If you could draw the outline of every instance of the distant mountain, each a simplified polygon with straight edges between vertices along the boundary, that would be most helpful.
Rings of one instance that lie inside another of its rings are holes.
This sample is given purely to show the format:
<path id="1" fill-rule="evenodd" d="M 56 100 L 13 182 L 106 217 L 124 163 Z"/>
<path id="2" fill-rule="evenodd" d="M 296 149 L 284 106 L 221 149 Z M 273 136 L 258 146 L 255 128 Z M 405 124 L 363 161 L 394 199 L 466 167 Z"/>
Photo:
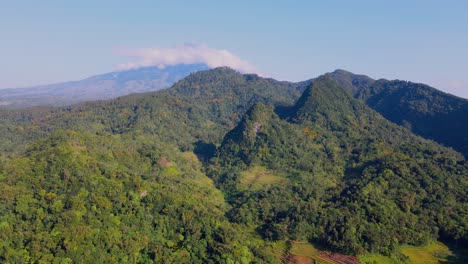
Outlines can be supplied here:
<path id="1" fill-rule="evenodd" d="M 26 88 L 6 89 L 0 90 L 0 108 L 18 108 L 32 106 L 47 105 L 56 106 L 67 105 L 86 101 L 110 99 L 134 93 L 138 93 L 154 91 L 169 87 L 177 81 L 196 71 L 206 70 L 210 67 L 204 64 L 181 64 L 173 66 L 167 66 L 163 68 L 153 66 L 123 71 L 112 72 L 87 78 L 83 80 Z"/>
<path id="2" fill-rule="evenodd" d="M 443 92 L 424 84 L 395 80 L 390 81 L 382 79 L 378 80 L 374 80 L 364 75 L 358 75 L 342 70 L 338 70 L 327 74 L 352 93 L 354 97 L 365 102 L 369 106 L 391 121 L 409 129 L 414 133 L 433 140 L 453 148 L 468 157 L 468 100 L 449 94 Z"/>

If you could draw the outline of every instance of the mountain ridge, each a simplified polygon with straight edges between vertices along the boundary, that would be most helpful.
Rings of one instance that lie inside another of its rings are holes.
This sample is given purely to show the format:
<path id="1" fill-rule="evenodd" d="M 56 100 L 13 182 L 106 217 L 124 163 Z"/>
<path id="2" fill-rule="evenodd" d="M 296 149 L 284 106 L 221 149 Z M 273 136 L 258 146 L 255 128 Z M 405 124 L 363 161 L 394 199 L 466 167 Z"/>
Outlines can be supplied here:
<path id="1" fill-rule="evenodd" d="M 462 154 L 416 135 L 390 121 L 358 99 L 330 76 L 323 76 L 308 84 L 281 82 L 252 75 L 243 75 L 230 69 L 221 68 L 192 74 L 165 90 L 61 107 L 0 110 L 0 219 L 0 262 L 60 261 L 170 263 L 281 263 L 282 259 L 274 251 L 274 245 L 288 240 L 318 242 L 330 250 L 348 254 L 381 253 L 402 262 L 406 260 L 400 250 L 402 244 L 420 245 L 437 239 L 456 241 L 463 245 L 467 241 L 466 210 L 466 180 L 468 165 Z M 278 109 L 288 109 L 287 114 L 277 115 Z"/>
<path id="2" fill-rule="evenodd" d="M 417 134 L 436 141 L 463 153 L 467 158 L 468 156 L 468 116 L 468 99 L 463 98 L 443 92 L 427 85 L 405 81 L 395 80 L 388 81 L 384 79 L 374 80 L 364 75 L 358 75 L 342 70 L 337 71 L 325 74 L 334 79 L 353 94 L 354 97 L 364 102 L 369 106 L 380 113 L 389 120 L 408 129 Z"/>
<path id="3" fill-rule="evenodd" d="M 60 106 L 68 105 L 86 101 L 110 99 L 134 93 L 139 93 L 159 90 L 170 87 L 172 84 L 193 72 L 210 69 L 206 64 L 180 64 L 178 65 L 161 67 L 155 66 L 144 67 L 122 71 L 113 72 L 92 76 L 81 80 L 22 88 L 0 89 L 0 107 L 7 108 L 18 108 L 43 105 Z"/>
<path id="4" fill-rule="evenodd" d="M 252 107 L 233 130 L 227 133 L 208 170 L 220 189 L 226 193 L 227 201 L 233 208 L 227 213 L 231 221 L 238 223 L 256 223 L 258 232 L 267 240 L 280 240 L 286 238 L 297 240 L 319 241 L 341 252 L 347 253 L 378 252 L 385 254 L 397 254 L 398 244 L 419 244 L 438 236 L 464 240 L 467 235 L 463 220 L 464 192 L 467 187 L 463 183 L 468 171 L 467 163 L 459 153 L 413 134 L 409 131 L 389 121 L 357 99 L 330 77 L 324 76 L 314 81 L 294 107 L 293 118 L 280 118 L 273 112 L 271 107 L 260 104 Z M 417 193 L 415 203 L 406 203 L 408 192 Z M 253 182 L 260 188 L 250 189 L 244 184 Z M 426 223 L 426 226 L 414 226 L 411 222 Z M 348 115 L 348 108 L 354 108 L 355 113 Z M 442 215 L 451 215 L 449 223 Z M 456 206 L 454 210 L 449 209 L 448 204 Z M 433 192 L 444 195 L 435 196 Z"/>

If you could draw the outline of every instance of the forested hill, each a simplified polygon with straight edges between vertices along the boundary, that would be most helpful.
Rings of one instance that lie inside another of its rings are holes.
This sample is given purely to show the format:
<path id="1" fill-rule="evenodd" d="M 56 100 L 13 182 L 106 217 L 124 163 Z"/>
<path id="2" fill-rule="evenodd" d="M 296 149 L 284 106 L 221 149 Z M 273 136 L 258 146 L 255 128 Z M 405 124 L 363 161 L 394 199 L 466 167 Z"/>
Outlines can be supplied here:
<path id="1" fill-rule="evenodd" d="M 361 100 L 388 119 L 411 130 L 412 132 L 453 148 L 467 156 L 468 150 L 468 117 L 465 113 L 468 111 L 468 100 L 447 94 L 425 85 L 402 81 L 375 80 L 363 75 L 358 75 L 342 70 L 327 74 L 352 93 L 354 97 Z M 219 68 L 208 71 L 202 71 L 178 82 L 173 88 L 162 94 L 178 97 L 188 104 L 196 102 L 197 106 L 203 104 L 202 110 L 223 115 L 223 122 L 232 127 L 239 117 L 227 117 L 238 107 L 246 111 L 245 106 L 238 102 L 247 100 L 256 101 L 268 101 L 276 104 L 291 104 L 314 79 L 298 83 L 281 82 L 270 79 L 261 78 L 255 75 L 242 75 L 227 68 Z M 142 92 L 163 87 L 155 83 L 156 79 L 167 85 L 188 74 L 192 71 L 203 69 L 204 65 L 187 65 L 170 67 L 163 70 L 153 67 L 95 76 L 83 82 L 71 82 L 73 89 L 62 89 L 60 85 L 48 86 L 49 92 L 33 88 L 30 92 L 42 91 L 39 96 L 59 92 L 63 94 L 53 95 L 53 102 L 63 104 L 101 98 L 108 98 L 131 92 Z M 92 94 L 96 91 L 106 93 L 105 89 L 94 89 L 100 85 L 107 85 L 112 82 L 113 92 L 105 96 L 101 95 L 97 96 Z M 122 98 L 111 104 L 133 104 L 137 98 L 147 97 L 135 95 Z M 13 95 L 25 101 L 29 96 L 21 93 L 29 90 L 21 89 L 10 90 L 18 95 Z M 89 109 L 86 104 L 52 110 L 61 112 L 65 109 Z M 36 101 L 31 105 L 49 104 L 34 97 L 30 100 Z M 0 100 L 7 98 L 8 91 L 3 89 L 0 93 Z M 89 93 L 81 86 L 90 84 L 94 92 Z M 28 110 L 19 110 L 25 114 L 24 118 L 34 113 Z M 56 98 L 68 96 L 72 101 L 62 101 Z M 218 110 L 214 109 L 209 103 L 219 105 Z M 111 102 L 104 102 L 90 105 L 105 105 Z M 49 111 L 48 109 L 40 108 L 39 112 Z M 20 101 L 18 105 L 28 105 Z M 129 87 L 134 90 L 127 91 Z M 165 78 L 164 83 L 161 78 Z"/>
<path id="2" fill-rule="evenodd" d="M 351 91 L 355 98 L 362 100 L 369 106 L 380 113 L 386 118 L 409 129 L 413 132 L 424 137 L 435 140 L 440 143 L 453 148 L 468 157 L 468 108 L 468 100 L 445 93 L 426 85 L 404 81 L 395 80 L 391 81 L 385 80 L 375 80 L 363 75 L 358 75 L 342 70 L 338 70 L 327 75 L 329 75 L 344 87 Z"/>
<path id="3" fill-rule="evenodd" d="M 235 126 L 247 109 L 257 101 L 271 104 L 292 105 L 300 94 L 292 84 L 260 78 L 254 75 L 242 75 L 230 69 L 221 68 L 192 74 L 169 90 L 128 96 L 108 101 L 93 102 L 58 108 L 37 108 L 0 111 L 0 145 L 2 149 L 0 159 L 0 262 L 24 263 L 35 262 L 153 263 L 277 263 L 281 262 L 254 230 L 229 222 L 225 216 L 227 206 L 221 193 L 204 173 L 203 167 L 194 152 L 207 158 L 214 144 L 219 144 L 225 133 Z M 191 89 L 198 89 L 204 92 L 195 100 L 190 100 Z"/>
<path id="4" fill-rule="evenodd" d="M 381 253 L 404 262 L 400 249 L 401 244 L 418 245 L 437 239 L 455 241 L 461 245 L 467 241 L 467 201 L 468 163 L 459 153 L 418 136 L 388 120 L 359 100 L 331 76 L 323 76 L 311 82 L 293 83 L 281 82 L 249 74 L 243 75 L 225 67 L 191 74 L 166 90 L 62 107 L 46 107 L 0 111 L 0 263 L 55 262 L 148 263 L 282 263 L 283 254 L 274 251 L 274 241 L 298 240 L 321 243 L 325 248 L 350 254 Z"/>
<path id="5" fill-rule="evenodd" d="M 72 129 L 80 131 L 96 132 L 103 131 L 115 134 L 126 133 L 138 133 L 151 134 L 169 142 L 174 142 L 183 149 L 191 149 L 197 140 L 218 144 L 228 130 L 234 127 L 246 110 L 256 102 L 261 102 L 277 105 L 292 105 L 301 93 L 295 84 L 261 78 L 256 75 L 243 75 L 229 68 L 217 68 L 211 70 L 194 73 L 175 84 L 172 88 L 156 92 L 126 96 L 111 100 L 91 102 L 64 107 L 43 107 L 12 110 L 0 110 L 0 132 L 2 136 L 0 140 L 0 147 L 4 155 L 13 150 L 23 149 L 25 142 L 29 142 L 46 136 L 52 132 L 62 129 Z"/>
<path id="6" fill-rule="evenodd" d="M 259 104 L 250 109 L 237 127 L 227 134 L 210 165 L 209 174 L 226 194 L 232 207 L 228 213 L 230 221 L 255 226 L 264 239 L 273 241 L 288 238 L 299 240 L 318 241 L 336 250 L 349 253 L 377 252 L 397 256 L 399 244 L 422 244 L 438 237 L 466 240 L 468 236 L 466 222 L 466 200 L 468 165 L 460 154 L 421 138 L 390 122 L 354 98 L 334 80 L 326 76 L 316 79 L 298 101 L 289 117 L 283 119 L 276 115 L 271 106 Z"/>

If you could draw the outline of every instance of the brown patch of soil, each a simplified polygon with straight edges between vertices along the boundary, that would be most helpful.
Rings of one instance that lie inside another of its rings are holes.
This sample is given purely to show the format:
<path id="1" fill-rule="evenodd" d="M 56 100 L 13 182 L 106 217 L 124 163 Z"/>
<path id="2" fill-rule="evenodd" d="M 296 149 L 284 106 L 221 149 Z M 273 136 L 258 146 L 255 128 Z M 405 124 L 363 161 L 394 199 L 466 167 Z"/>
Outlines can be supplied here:
<path id="1" fill-rule="evenodd" d="M 358 258 L 354 256 L 350 256 L 336 253 L 324 251 L 323 251 L 319 253 L 320 257 L 334 262 L 334 263 L 341 264 L 359 264 L 360 262 Z"/>
<path id="2" fill-rule="evenodd" d="M 291 263 L 296 264 L 315 264 L 315 262 L 312 258 L 301 256 L 292 255 L 292 257 L 290 259 Z"/>

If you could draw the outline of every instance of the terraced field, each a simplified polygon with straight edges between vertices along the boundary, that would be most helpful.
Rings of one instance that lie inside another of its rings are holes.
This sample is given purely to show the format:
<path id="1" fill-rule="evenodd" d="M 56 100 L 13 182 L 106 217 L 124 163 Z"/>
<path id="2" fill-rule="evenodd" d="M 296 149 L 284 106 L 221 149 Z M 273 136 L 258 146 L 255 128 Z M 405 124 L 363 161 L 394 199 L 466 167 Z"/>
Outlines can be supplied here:
<path id="1" fill-rule="evenodd" d="M 321 250 L 317 249 L 313 244 L 307 242 L 293 241 L 282 241 L 274 243 L 273 248 L 273 252 L 281 259 L 282 263 L 289 264 L 356 264 L 361 263 L 357 257 L 345 255 L 340 254 Z"/>

